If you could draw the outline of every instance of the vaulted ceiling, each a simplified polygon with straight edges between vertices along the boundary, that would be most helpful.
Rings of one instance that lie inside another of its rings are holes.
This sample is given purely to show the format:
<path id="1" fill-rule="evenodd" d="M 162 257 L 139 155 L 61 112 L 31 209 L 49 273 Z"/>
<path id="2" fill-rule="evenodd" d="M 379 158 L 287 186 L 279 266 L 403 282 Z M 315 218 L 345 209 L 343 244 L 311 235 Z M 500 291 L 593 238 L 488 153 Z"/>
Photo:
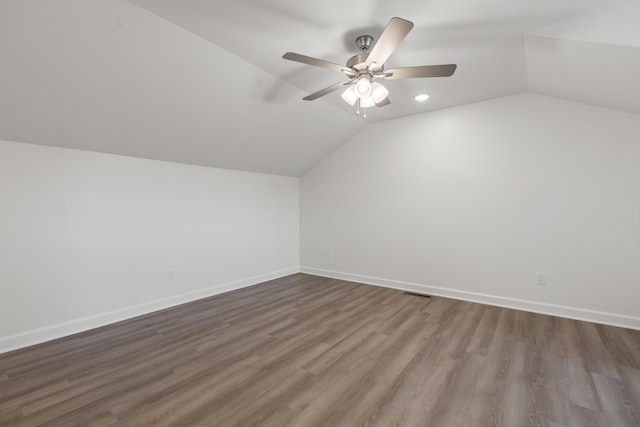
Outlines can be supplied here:
<path id="1" fill-rule="evenodd" d="M 241 0 L 0 0 L 0 139 L 66 147 L 200 165 L 299 176 L 368 123 L 528 91 L 640 114 L 640 0 L 498 0 L 479 2 L 471 0 L 337 1 L 309 2 Z M 392 15 L 413 21 L 416 25 L 387 63 L 387 67 L 453 63 L 459 64 L 454 77 L 386 81 L 392 103 L 386 107 L 372 110 L 364 121 L 335 92 L 311 103 L 300 99 L 307 94 L 345 79 L 341 74 L 283 60 L 282 53 L 292 51 L 340 63 L 358 51 L 353 40 L 361 33 L 377 38 Z M 419 104 L 412 99 L 417 92 L 431 93 L 430 101 Z"/>

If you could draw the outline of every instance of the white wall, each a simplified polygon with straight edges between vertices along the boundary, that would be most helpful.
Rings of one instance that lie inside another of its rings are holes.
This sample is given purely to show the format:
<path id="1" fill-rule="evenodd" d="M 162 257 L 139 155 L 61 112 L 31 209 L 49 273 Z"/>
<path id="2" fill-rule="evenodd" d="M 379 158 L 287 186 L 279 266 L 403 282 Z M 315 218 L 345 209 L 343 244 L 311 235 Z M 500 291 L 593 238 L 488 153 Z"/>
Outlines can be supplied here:
<path id="1" fill-rule="evenodd" d="M 298 179 L 0 141 L 0 352 L 295 272 L 300 248 L 302 269 L 312 273 L 632 327 L 640 329 L 640 137 L 640 116 L 531 94 L 520 95 L 373 124 L 312 169 L 301 179 L 300 212 L 298 206 Z M 546 271 L 549 283 L 546 287 L 534 285 L 536 271 Z M 167 270 L 175 270 L 176 281 L 167 281 Z M 334 259 L 326 259 L 326 250 L 333 250 Z"/>
<path id="2" fill-rule="evenodd" d="M 640 328 L 640 116 L 532 94 L 523 94 L 370 125 L 308 172 L 301 181 L 301 269 L 308 272 L 506 306 Z M 548 286 L 536 286 L 536 272 L 547 272 Z M 333 250 L 333 260 L 327 259 L 326 250 Z"/>
<path id="3" fill-rule="evenodd" d="M 298 266 L 299 224 L 298 178 L 208 168 L 104 154 L 0 141 L 0 352 L 183 302 L 295 272 Z M 175 281 L 168 281 L 168 270 L 175 270 Z"/>

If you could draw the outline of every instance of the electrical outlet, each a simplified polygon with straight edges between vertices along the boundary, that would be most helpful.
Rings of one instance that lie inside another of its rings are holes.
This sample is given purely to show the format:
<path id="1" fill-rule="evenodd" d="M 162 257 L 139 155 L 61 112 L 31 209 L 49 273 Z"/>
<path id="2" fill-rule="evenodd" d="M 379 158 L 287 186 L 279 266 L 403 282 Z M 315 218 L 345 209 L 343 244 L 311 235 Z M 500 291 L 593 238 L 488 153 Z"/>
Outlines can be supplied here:
<path id="1" fill-rule="evenodd" d="M 546 286 L 547 284 L 547 276 L 545 272 L 538 272 L 536 273 L 537 281 L 536 279 L 536 284 L 542 286 Z"/>
<path id="2" fill-rule="evenodd" d="M 170 281 L 174 281 L 175 279 L 175 271 L 171 270 L 169 270 L 167 274 L 167 280 Z"/>
<path id="3" fill-rule="evenodd" d="M 333 251 L 331 250 L 327 250 L 326 252 L 326 256 L 328 260 L 332 260 L 333 258 Z"/>

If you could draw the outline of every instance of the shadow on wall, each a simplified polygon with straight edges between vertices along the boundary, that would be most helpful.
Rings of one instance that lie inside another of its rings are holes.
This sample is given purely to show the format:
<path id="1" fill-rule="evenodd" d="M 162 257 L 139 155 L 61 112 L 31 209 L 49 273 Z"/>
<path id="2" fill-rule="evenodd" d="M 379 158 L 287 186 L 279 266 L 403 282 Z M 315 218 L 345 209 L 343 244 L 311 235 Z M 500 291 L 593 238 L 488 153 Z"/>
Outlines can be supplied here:
<path id="1" fill-rule="evenodd" d="M 284 104 L 293 99 L 299 97 L 301 98 L 300 94 L 301 93 L 294 89 L 302 89 L 296 88 L 287 82 L 287 81 L 304 73 L 304 69 L 301 67 L 288 73 L 281 79 L 276 78 L 272 84 L 268 85 L 263 79 L 259 79 L 254 82 L 252 95 L 268 103 L 280 104 Z"/>

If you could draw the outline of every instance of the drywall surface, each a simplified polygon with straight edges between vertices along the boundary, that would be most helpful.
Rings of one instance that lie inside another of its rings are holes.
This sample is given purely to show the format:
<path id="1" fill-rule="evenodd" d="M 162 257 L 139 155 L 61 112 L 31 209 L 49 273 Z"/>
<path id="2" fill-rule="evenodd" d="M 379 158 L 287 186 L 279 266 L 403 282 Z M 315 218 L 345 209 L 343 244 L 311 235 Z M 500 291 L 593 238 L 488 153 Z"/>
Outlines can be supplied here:
<path id="1" fill-rule="evenodd" d="M 640 47 L 640 28 L 637 21 L 640 16 L 640 2 L 636 0 L 628 0 L 617 2 L 603 3 L 599 8 L 591 9 L 544 27 L 534 30 L 528 34 L 531 35 L 605 44 Z"/>
<path id="2" fill-rule="evenodd" d="M 299 248 L 299 191 L 297 178 L 210 168 L 11 142 L 0 142 L 0 351 L 22 346 L 276 277 L 297 272 Z M 173 272 L 175 280 L 169 280 L 169 271 Z"/>
<path id="3" fill-rule="evenodd" d="M 301 184 L 301 271 L 475 301 L 640 328 L 640 131 L 640 116 L 528 93 L 370 125 L 302 177 Z M 547 285 L 537 285 L 538 272 L 546 273 Z"/>
<path id="4" fill-rule="evenodd" d="M 542 36 L 526 35 L 525 40 L 525 51 L 529 91 L 537 94 L 548 95 L 636 114 L 640 114 L 640 46 L 612 45 L 574 40 L 566 40 Z M 553 64 L 551 70 L 548 64 Z"/>

